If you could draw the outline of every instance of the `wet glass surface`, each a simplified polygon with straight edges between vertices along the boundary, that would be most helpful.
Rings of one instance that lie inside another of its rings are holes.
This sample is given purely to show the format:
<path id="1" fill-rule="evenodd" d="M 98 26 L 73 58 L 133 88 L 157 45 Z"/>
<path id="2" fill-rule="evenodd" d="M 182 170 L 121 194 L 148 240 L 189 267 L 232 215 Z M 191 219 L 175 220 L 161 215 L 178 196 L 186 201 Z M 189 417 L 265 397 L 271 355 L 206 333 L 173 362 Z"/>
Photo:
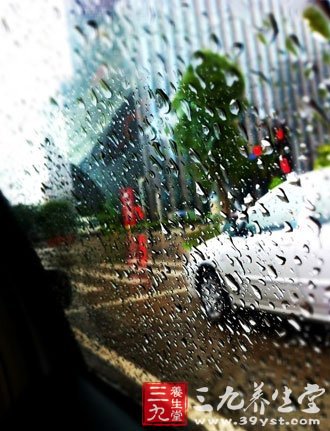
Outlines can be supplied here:
<path id="1" fill-rule="evenodd" d="M 0 5 L 1 62 L 0 159 L 1 188 L 46 268 L 64 270 L 73 284 L 73 299 L 65 311 L 90 368 L 141 404 L 141 386 L 146 382 L 188 382 L 188 429 L 306 429 L 325 430 L 330 428 L 329 365 L 330 281 L 330 186 L 330 55 L 330 6 L 328 1 L 222 0 L 124 0 L 74 1 L 36 0 L 31 4 L 7 0 Z"/>

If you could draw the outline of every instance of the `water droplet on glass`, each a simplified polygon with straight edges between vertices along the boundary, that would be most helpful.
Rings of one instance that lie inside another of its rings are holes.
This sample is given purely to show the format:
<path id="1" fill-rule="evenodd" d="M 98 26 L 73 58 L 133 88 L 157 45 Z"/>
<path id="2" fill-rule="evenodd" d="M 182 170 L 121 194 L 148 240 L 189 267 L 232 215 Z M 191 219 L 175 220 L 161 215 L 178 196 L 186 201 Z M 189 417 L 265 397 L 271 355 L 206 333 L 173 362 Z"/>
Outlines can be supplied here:
<path id="1" fill-rule="evenodd" d="M 225 277 L 226 283 L 231 290 L 235 293 L 238 293 L 240 289 L 240 287 L 238 283 L 235 279 L 231 274 L 226 274 Z"/>
<path id="2" fill-rule="evenodd" d="M 109 86 L 106 82 L 105 80 L 101 79 L 99 83 L 100 84 L 100 88 L 104 97 L 108 99 L 112 97 L 112 92 Z"/>
<path id="3" fill-rule="evenodd" d="M 251 288 L 253 293 L 256 297 L 257 299 L 261 300 L 262 298 L 261 290 L 256 286 L 255 285 L 251 285 Z"/>
<path id="4" fill-rule="evenodd" d="M 273 153 L 273 148 L 271 144 L 268 140 L 263 139 L 262 141 L 261 139 L 261 143 L 263 150 L 263 154 L 265 155 L 269 155 Z"/>
<path id="5" fill-rule="evenodd" d="M 240 110 L 239 107 L 239 106 L 238 102 L 234 99 L 232 99 L 229 106 L 230 112 L 234 115 L 238 115 Z"/>
<path id="6" fill-rule="evenodd" d="M 186 100 L 182 100 L 180 105 L 182 109 L 182 110 L 187 117 L 190 122 L 191 120 L 191 113 L 189 104 Z"/>

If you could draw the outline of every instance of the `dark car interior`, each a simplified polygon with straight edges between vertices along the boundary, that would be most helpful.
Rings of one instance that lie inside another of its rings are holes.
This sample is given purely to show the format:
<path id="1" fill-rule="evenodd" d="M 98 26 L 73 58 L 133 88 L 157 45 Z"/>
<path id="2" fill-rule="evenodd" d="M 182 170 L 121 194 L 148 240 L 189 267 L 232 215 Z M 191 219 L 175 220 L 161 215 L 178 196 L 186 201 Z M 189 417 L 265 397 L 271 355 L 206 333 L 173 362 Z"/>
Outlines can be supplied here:
<path id="1" fill-rule="evenodd" d="M 2 256 L 0 264 L 1 275 L 0 290 L 0 430 L 13 430 L 24 424 L 24 428 L 41 429 L 71 427 L 87 430 L 137 430 L 142 429 L 140 425 L 140 408 L 129 398 L 104 383 L 89 371 L 71 331 L 60 302 L 67 303 L 70 299 L 70 292 L 65 292 L 65 279 L 55 272 L 47 272 L 27 239 L 18 227 L 5 198 L 0 194 L 0 218 L 2 231 L 1 240 Z"/>

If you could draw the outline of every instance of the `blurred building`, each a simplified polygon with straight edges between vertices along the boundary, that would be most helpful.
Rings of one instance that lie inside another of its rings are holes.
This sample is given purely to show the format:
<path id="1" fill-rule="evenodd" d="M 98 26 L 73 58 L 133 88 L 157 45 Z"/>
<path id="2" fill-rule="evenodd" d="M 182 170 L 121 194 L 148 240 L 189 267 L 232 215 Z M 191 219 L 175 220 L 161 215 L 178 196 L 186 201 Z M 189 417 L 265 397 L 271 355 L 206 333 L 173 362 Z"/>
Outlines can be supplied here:
<path id="1" fill-rule="evenodd" d="M 200 49 L 208 49 L 226 55 L 239 64 L 246 80 L 246 95 L 251 106 L 245 118 L 246 134 L 251 148 L 263 139 L 269 139 L 274 125 L 284 122 L 290 131 L 290 145 L 294 167 L 298 172 L 310 169 L 317 146 L 329 140 L 328 114 L 324 109 L 329 107 L 329 61 L 326 61 L 328 44 L 316 37 L 301 17 L 307 1 L 245 0 L 120 0 L 84 1 L 70 2 L 67 11 L 75 73 L 74 80 L 66 86 L 69 139 L 72 147 L 71 160 L 99 189 L 104 196 L 117 195 L 120 188 L 129 185 L 147 196 L 145 203 L 150 212 L 164 212 L 191 205 L 197 197 L 191 184 L 187 184 L 183 162 L 172 150 L 169 131 L 175 120 L 169 106 L 182 75 L 192 61 L 193 53 Z M 83 186 L 76 181 L 75 188 Z"/>

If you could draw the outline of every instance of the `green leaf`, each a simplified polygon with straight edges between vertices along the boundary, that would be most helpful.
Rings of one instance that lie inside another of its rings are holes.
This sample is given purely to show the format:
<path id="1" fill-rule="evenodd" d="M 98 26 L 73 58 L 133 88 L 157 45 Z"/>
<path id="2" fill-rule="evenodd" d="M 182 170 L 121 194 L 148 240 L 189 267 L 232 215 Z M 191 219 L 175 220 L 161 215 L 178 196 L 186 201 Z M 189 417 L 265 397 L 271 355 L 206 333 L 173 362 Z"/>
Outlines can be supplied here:
<path id="1" fill-rule="evenodd" d="M 324 52 L 323 55 L 323 61 L 324 63 L 329 65 L 330 63 L 330 53 L 328 52 Z"/>
<path id="2" fill-rule="evenodd" d="M 321 10 L 313 6 L 309 6 L 304 10 L 303 15 L 308 23 L 311 30 L 321 36 L 325 39 L 330 41 L 330 27 L 328 18 L 324 14 Z"/>
<path id="3" fill-rule="evenodd" d="M 267 43 L 266 36 L 265 38 L 264 34 L 259 32 L 257 35 L 258 40 L 264 44 L 266 45 Z"/>
<path id="4" fill-rule="evenodd" d="M 278 177 L 273 177 L 268 187 L 269 189 L 270 190 L 276 187 L 280 184 L 283 183 L 284 180 L 282 178 Z"/>
<path id="5" fill-rule="evenodd" d="M 319 146 L 317 149 L 317 156 L 314 162 L 314 169 L 318 169 L 330 166 L 330 144 L 326 144 Z"/>

